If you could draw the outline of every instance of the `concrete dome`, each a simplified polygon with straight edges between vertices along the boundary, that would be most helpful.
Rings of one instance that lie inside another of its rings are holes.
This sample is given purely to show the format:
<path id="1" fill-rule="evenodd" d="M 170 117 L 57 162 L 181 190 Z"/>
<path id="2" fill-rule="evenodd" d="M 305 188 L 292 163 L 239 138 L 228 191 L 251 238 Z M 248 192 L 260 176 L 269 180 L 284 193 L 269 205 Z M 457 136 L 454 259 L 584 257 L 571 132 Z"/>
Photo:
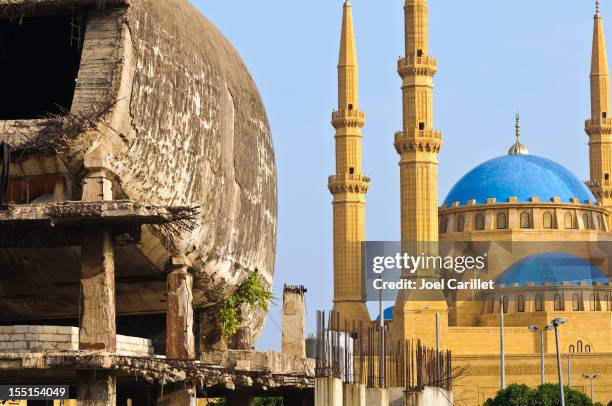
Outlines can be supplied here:
<path id="1" fill-rule="evenodd" d="M 129 198 L 157 203 L 201 207 L 200 226 L 194 231 L 180 236 L 176 249 L 189 258 L 196 273 L 194 295 L 194 305 L 217 313 L 215 306 L 231 293 L 250 272 L 259 271 L 266 285 L 271 288 L 275 255 L 277 199 L 275 158 L 267 116 L 258 90 L 242 60 L 230 42 L 197 10 L 187 0 L 143 1 L 130 1 L 127 20 L 134 49 L 135 66 L 130 94 L 131 134 L 115 161 L 123 190 Z M 263 326 L 264 312 L 248 316 L 243 325 L 248 328 L 253 341 Z M 154 238 L 142 248 L 146 256 L 161 266 L 158 259 L 165 255 Z"/>
<path id="2" fill-rule="evenodd" d="M 456 183 L 447 196 L 443 203 L 450 207 L 454 201 L 464 205 L 470 200 L 476 200 L 476 204 L 485 204 L 488 198 L 495 198 L 497 202 L 507 202 L 510 197 L 517 197 L 519 202 L 529 202 L 532 197 L 539 197 L 542 202 L 550 202 L 553 197 L 559 197 L 562 202 L 569 202 L 573 198 L 579 199 L 580 203 L 585 203 L 588 199 L 595 203 L 595 198 L 585 185 L 564 167 L 550 160 L 541 157 L 530 155 L 506 155 L 488 161 L 471 170 Z"/>

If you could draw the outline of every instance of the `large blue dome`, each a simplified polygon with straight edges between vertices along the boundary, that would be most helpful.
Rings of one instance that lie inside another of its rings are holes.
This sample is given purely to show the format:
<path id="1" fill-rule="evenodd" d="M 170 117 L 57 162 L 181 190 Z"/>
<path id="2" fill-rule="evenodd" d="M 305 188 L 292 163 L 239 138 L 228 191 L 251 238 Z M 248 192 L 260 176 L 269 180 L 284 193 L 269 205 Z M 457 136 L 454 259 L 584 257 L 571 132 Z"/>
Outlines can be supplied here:
<path id="1" fill-rule="evenodd" d="M 597 282 L 604 284 L 609 283 L 609 279 L 595 266 L 589 261 L 578 256 L 571 254 L 559 252 L 547 252 L 528 256 L 521 259 L 511 266 L 498 277 L 496 284 L 500 284 L 511 285 L 516 283 L 520 285 L 525 285 L 530 282 L 536 285 L 542 285 L 547 282 L 554 284 L 562 284 L 566 282 L 574 284 L 579 284 L 585 282 L 591 285 Z"/>
<path id="2" fill-rule="evenodd" d="M 541 157 L 530 155 L 507 155 L 487 161 L 473 169 L 460 179 L 450 191 L 443 203 L 449 206 L 458 201 L 463 206 L 470 200 L 475 199 L 477 204 L 485 204 L 488 198 L 495 198 L 497 202 L 508 202 L 510 197 L 517 197 L 519 202 L 529 202 L 532 197 L 539 197 L 541 202 L 549 202 L 554 197 L 559 197 L 562 202 L 570 202 L 570 198 L 577 198 L 582 204 L 589 200 L 596 202 L 595 198 L 585 185 L 570 172 L 562 166 L 550 160 Z"/>

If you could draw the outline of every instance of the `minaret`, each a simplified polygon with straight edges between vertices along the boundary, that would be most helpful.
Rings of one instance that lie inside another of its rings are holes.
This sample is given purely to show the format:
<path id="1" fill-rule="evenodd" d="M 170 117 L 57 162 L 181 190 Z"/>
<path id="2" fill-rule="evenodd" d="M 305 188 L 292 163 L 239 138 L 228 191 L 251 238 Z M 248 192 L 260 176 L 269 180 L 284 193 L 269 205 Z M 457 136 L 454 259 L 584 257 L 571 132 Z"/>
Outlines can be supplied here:
<path id="1" fill-rule="evenodd" d="M 612 208 L 612 184 L 610 178 L 612 171 L 612 119 L 610 115 L 610 82 L 603 22 L 600 12 L 599 0 L 597 0 L 594 21 L 593 44 L 590 80 L 591 94 L 591 118 L 586 121 L 585 130 L 589 137 L 590 176 L 589 187 L 600 203 L 605 207 Z"/>
<path id="2" fill-rule="evenodd" d="M 404 248 L 412 255 L 426 254 L 437 255 L 438 228 L 438 181 L 437 176 L 438 164 L 437 157 L 442 144 L 442 134 L 434 129 L 433 98 L 433 79 L 437 71 L 437 62 L 429 53 L 428 22 L 428 9 L 427 0 L 405 0 L 405 57 L 398 61 L 398 72 L 402 80 L 403 106 L 403 130 L 395 135 L 395 147 L 400 156 L 401 238 Z M 446 303 L 441 292 L 400 291 L 395 308 L 393 328 L 396 339 L 421 338 L 428 346 L 435 343 L 435 313 L 440 313 L 442 317 L 446 317 Z M 417 272 L 420 276 L 428 279 L 436 277 Z"/>
<path id="3" fill-rule="evenodd" d="M 437 71 L 437 64 L 435 59 L 428 54 L 428 8 L 426 0 L 407 0 L 405 4 L 405 58 L 399 59 L 398 72 L 402 79 L 403 105 L 403 130 L 395 135 L 395 147 L 400 156 L 401 206 L 401 233 L 402 241 L 434 242 L 438 240 L 438 203 L 437 156 L 442 144 L 442 134 L 434 130 L 433 103 L 433 78 Z"/>
<path id="4" fill-rule="evenodd" d="M 369 185 L 369 178 L 362 173 L 362 129 L 365 123 L 365 114 L 359 110 L 358 97 L 358 68 L 354 34 L 351 3 L 347 0 L 344 5 L 338 72 L 338 109 L 332 113 L 332 124 L 336 131 L 335 137 L 336 147 L 336 174 L 329 178 L 328 187 L 333 196 L 333 233 L 334 255 L 334 310 L 340 313 L 342 319 L 369 322 L 370 318 L 362 292 L 362 269 L 361 242 L 365 240 L 365 198 Z"/>

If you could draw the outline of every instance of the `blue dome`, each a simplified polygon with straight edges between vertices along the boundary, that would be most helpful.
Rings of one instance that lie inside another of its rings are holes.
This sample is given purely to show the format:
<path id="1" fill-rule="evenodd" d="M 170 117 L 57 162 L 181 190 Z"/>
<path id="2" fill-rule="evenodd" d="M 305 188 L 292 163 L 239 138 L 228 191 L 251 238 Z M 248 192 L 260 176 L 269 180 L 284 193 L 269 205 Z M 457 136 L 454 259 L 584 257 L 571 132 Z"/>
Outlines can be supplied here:
<path id="1" fill-rule="evenodd" d="M 509 285 L 516 283 L 520 285 L 525 285 L 530 282 L 536 285 L 542 285 L 546 282 L 554 284 L 563 284 L 563 282 L 568 282 L 572 284 L 579 284 L 584 281 L 590 284 L 597 282 L 604 284 L 609 283 L 609 279 L 595 266 L 589 261 L 578 256 L 566 253 L 554 252 L 537 254 L 525 257 L 518 261 L 501 274 L 495 283 Z"/>
<path id="2" fill-rule="evenodd" d="M 386 321 L 393 320 L 393 314 L 394 306 L 391 306 L 383 310 L 384 318 Z M 378 321 L 380 320 L 380 315 L 375 319 Z"/>
<path id="3" fill-rule="evenodd" d="M 532 197 L 539 197 L 541 202 L 549 202 L 554 197 L 559 197 L 562 202 L 569 203 L 571 198 L 578 198 L 580 202 L 585 203 L 587 199 L 596 202 L 595 198 L 585 185 L 570 172 L 562 166 L 550 160 L 541 157 L 530 155 L 507 155 L 487 161 L 473 169 L 460 179 L 450 191 L 443 203 L 450 207 L 454 201 L 466 205 L 468 200 L 476 200 L 477 204 L 485 204 L 488 198 L 495 198 L 497 202 L 508 202 L 510 197 L 517 197 L 519 202 L 529 202 Z"/>

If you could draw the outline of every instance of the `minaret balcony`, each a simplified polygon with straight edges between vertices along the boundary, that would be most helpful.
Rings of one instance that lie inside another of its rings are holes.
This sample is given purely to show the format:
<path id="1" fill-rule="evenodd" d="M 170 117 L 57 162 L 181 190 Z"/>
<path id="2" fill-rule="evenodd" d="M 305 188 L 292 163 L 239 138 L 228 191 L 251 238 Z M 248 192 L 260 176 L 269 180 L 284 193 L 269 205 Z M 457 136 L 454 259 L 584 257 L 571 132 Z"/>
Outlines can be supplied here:
<path id="1" fill-rule="evenodd" d="M 437 62 L 435 58 L 427 56 L 410 56 L 403 58 L 398 59 L 398 73 L 403 78 L 407 76 L 415 75 L 434 76 L 437 72 Z"/>
<path id="2" fill-rule="evenodd" d="M 329 176 L 328 181 L 328 188 L 332 194 L 341 193 L 367 193 L 370 181 L 370 177 L 360 174 L 350 174 L 342 174 Z"/>
<path id="3" fill-rule="evenodd" d="M 586 133 L 590 135 L 607 134 L 612 134 L 612 118 L 597 118 L 595 119 L 590 119 L 585 121 L 585 129 Z"/>
<path id="4" fill-rule="evenodd" d="M 358 110 L 341 109 L 332 112 L 332 124 L 334 128 L 349 127 L 355 127 L 362 128 L 365 124 L 365 113 Z"/>
<path id="5" fill-rule="evenodd" d="M 434 152 L 438 153 L 442 145 L 442 134 L 440 131 L 432 130 L 414 130 L 412 131 L 400 131 L 395 134 L 395 147 L 398 153 L 418 151 Z"/>

